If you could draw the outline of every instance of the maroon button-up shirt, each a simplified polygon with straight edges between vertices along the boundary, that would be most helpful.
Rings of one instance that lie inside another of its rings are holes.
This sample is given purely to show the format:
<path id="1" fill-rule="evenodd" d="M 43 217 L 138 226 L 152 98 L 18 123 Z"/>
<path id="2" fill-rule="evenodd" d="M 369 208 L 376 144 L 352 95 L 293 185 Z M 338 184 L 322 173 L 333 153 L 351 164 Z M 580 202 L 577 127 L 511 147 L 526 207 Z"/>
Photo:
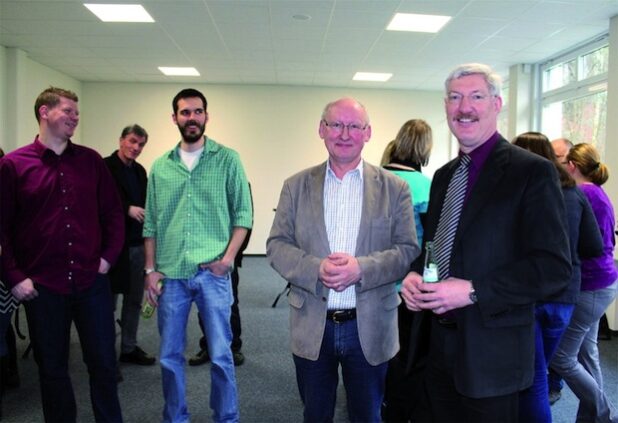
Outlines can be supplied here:
<path id="1" fill-rule="evenodd" d="M 87 288 L 94 282 L 99 266 L 101 257 L 113 265 L 121 250 L 124 239 L 124 217 L 119 197 L 112 177 L 99 154 L 92 149 L 69 142 L 62 154 L 58 155 L 39 141 L 37 136 L 33 143 L 13 151 L 0 160 L 0 240 L 2 247 L 1 265 L 2 281 L 12 287 L 27 278 L 56 292 L 66 294 Z"/>

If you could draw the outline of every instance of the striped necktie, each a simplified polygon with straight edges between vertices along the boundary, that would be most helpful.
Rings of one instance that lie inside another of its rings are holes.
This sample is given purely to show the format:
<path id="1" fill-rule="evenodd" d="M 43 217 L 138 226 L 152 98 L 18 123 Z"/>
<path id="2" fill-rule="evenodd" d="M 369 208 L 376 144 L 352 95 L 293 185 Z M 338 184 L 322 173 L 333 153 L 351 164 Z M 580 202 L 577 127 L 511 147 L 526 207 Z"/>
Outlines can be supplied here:
<path id="1" fill-rule="evenodd" d="M 438 266 L 440 280 L 448 278 L 450 274 L 450 261 L 455 235 L 456 234 L 465 197 L 468 180 L 469 166 L 471 161 L 469 155 L 461 155 L 459 164 L 452 177 L 449 183 L 434 239 L 436 259 Z"/>

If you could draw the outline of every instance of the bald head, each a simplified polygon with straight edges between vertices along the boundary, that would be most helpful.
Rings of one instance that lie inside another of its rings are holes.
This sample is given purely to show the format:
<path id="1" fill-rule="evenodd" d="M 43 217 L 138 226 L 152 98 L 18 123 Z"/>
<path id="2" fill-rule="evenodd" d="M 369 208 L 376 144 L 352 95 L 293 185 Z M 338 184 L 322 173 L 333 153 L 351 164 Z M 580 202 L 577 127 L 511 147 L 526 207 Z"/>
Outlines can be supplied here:
<path id="1" fill-rule="evenodd" d="M 565 138 L 558 138 L 551 142 L 553 148 L 559 162 L 563 166 L 567 164 L 567 157 L 569 150 L 573 147 L 573 143 L 569 140 Z"/>

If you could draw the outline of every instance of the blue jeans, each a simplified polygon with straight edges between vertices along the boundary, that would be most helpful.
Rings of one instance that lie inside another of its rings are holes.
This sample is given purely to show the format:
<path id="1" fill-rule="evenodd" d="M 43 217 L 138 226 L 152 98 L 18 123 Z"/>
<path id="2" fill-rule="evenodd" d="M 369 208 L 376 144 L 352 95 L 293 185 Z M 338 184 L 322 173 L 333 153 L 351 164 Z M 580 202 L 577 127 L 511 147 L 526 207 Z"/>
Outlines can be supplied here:
<path id="1" fill-rule="evenodd" d="M 577 422 L 618 422 L 618 412 L 608 399 L 603 390 L 603 380 L 600 366 L 597 340 L 597 336 L 599 320 L 609 305 L 616 297 L 618 282 L 606 288 L 592 291 L 581 291 L 573 315 L 550 364 L 553 369 L 562 376 L 564 380 L 580 401 L 577 416 Z"/>
<path id="2" fill-rule="evenodd" d="M 115 332 L 110 285 L 107 276 L 99 274 L 93 285 L 85 290 L 66 295 L 57 293 L 37 284 L 38 297 L 25 302 L 29 331 L 35 359 L 38 365 L 43 413 L 46 422 L 76 422 L 76 406 L 74 394 L 68 371 L 68 365 L 71 325 L 73 321 L 78 333 L 84 361 L 88 369 L 90 388 L 90 394 L 95 420 L 99 422 L 121 422 L 122 418 L 117 391 L 116 373 Z"/>
<path id="3" fill-rule="evenodd" d="M 548 381 L 547 374 L 549 362 L 555 351 L 564 332 L 568 325 L 575 306 L 574 304 L 547 302 L 540 302 L 535 308 L 535 373 L 532 387 L 521 392 L 519 398 L 519 417 L 521 422 L 540 422 L 551 423 L 552 419 L 548 397 Z"/>
<path id="4" fill-rule="evenodd" d="M 319 356 L 316 362 L 293 355 L 299 391 L 304 405 L 304 421 L 308 423 L 327 422 L 333 421 L 338 381 L 338 368 L 341 363 L 343 380 L 346 391 L 348 415 L 351 422 L 381 422 L 380 407 L 384 396 L 385 382 L 388 362 L 373 366 L 368 363 L 362 351 L 358 335 L 357 320 L 353 319 L 342 323 L 327 322 Z"/>
<path id="5" fill-rule="evenodd" d="M 231 349 L 230 309 L 233 299 L 229 275 L 223 276 L 216 276 L 208 270 L 199 270 L 197 274 L 188 279 L 165 279 L 162 295 L 159 299 L 158 326 L 161 338 L 160 355 L 163 391 L 165 402 L 163 413 L 163 422 L 189 422 L 189 413 L 187 408 L 185 391 L 184 354 L 186 343 L 186 328 L 192 302 L 195 302 L 202 317 L 207 337 L 208 350 L 211 360 L 211 383 L 210 406 L 213 411 L 214 422 L 237 422 L 239 418 L 235 374 Z"/>

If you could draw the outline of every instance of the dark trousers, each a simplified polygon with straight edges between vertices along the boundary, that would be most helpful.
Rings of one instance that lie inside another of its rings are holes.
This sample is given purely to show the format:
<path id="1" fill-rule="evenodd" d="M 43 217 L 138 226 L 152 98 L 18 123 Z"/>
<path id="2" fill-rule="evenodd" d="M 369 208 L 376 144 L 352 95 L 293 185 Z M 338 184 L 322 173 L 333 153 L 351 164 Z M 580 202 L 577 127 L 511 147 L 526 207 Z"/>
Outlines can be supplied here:
<path id="1" fill-rule="evenodd" d="M 457 329 L 441 325 L 436 317 L 432 317 L 431 342 L 427 367 L 425 375 L 426 388 L 433 421 L 448 423 L 493 423 L 497 422 L 508 423 L 518 422 L 518 411 L 519 407 L 518 392 L 506 395 L 478 399 L 464 396 L 455 390 L 453 371 L 453 366 L 456 361 L 457 347 Z"/>
<path id="2" fill-rule="evenodd" d="M 96 422 L 122 422 L 122 417 L 117 393 L 114 321 L 112 307 L 112 296 L 107 276 L 99 274 L 92 286 L 83 291 L 65 295 L 54 292 L 40 285 L 35 285 L 39 295 L 35 299 L 25 302 L 29 331 L 35 359 L 38 365 L 44 418 L 46 422 L 76 422 L 76 402 L 68 370 L 71 325 L 74 321 L 78 333 L 84 361 L 88 369 L 90 380 L 90 397 Z"/>
<path id="3" fill-rule="evenodd" d="M 234 300 L 231 309 L 230 321 L 232 332 L 232 338 L 231 349 L 234 353 L 240 351 L 242 346 L 241 333 L 241 320 L 239 310 L 238 290 L 239 278 L 238 268 L 235 266 L 231 273 L 231 280 Z M 206 337 L 201 315 L 198 311 L 198 319 L 202 335 L 199 342 L 201 350 L 207 350 Z"/>

